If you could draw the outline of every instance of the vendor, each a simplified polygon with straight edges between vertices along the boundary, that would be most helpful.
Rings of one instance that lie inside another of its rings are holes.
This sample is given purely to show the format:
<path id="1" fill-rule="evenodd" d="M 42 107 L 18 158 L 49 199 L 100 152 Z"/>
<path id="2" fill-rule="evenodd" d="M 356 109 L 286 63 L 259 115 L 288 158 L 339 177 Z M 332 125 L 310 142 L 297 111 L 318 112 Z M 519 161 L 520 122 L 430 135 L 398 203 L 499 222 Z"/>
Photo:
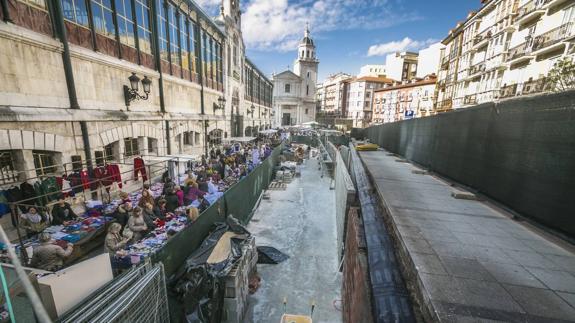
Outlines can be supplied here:
<path id="1" fill-rule="evenodd" d="M 108 232 L 105 239 L 105 245 L 104 247 L 106 252 L 113 256 L 120 250 L 124 248 L 128 244 L 128 239 L 124 238 L 120 233 L 122 226 L 118 223 L 112 223 L 108 229 Z"/>
<path id="2" fill-rule="evenodd" d="M 155 217 L 160 219 L 165 220 L 166 216 L 168 211 L 167 212 L 166 204 L 167 204 L 165 199 L 160 199 L 157 204 L 154 208 L 154 211 Z"/>
<path id="3" fill-rule="evenodd" d="M 21 228 L 26 229 L 27 237 L 30 238 L 36 235 L 41 232 L 47 227 L 47 223 L 45 219 L 40 215 L 35 207 L 29 207 L 28 212 L 21 215 L 19 224 Z"/>
<path id="4" fill-rule="evenodd" d="M 118 206 L 118 207 L 113 215 L 116 220 L 122 227 L 126 227 L 129 217 L 129 215 L 132 210 L 132 206 L 131 202 L 126 202 Z"/>
<path id="5" fill-rule="evenodd" d="M 176 194 L 176 189 L 171 189 L 173 190 L 169 191 L 165 197 L 166 203 L 166 208 L 168 212 L 173 212 L 180 206 L 179 203 L 179 199 L 177 195 Z"/>
<path id="6" fill-rule="evenodd" d="M 129 219 L 128 224 L 129 229 L 134 233 L 133 237 L 133 241 L 139 241 L 146 233 L 148 229 L 143 217 L 142 213 L 142 209 L 138 207 L 133 209 L 132 214 Z"/>
<path id="7" fill-rule="evenodd" d="M 52 225 L 63 225 L 67 222 L 77 219 L 78 217 L 72 209 L 69 203 L 65 202 L 65 199 L 60 199 L 56 205 L 52 209 Z"/>
<path id="8" fill-rule="evenodd" d="M 47 233 L 41 233 L 39 236 L 40 245 L 34 249 L 33 256 L 31 262 L 31 266 L 37 268 L 48 271 L 56 271 L 61 269 L 64 263 L 64 259 L 70 256 L 73 250 L 73 244 L 68 243 L 65 250 L 61 247 L 52 243 L 51 235 Z"/>
<path id="9" fill-rule="evenodd" d="M 151 204 L 154 205 L 154 199 L 149 190 L 145 189 L 143 189 L 141 198 L 140 199 L 138 203 L 138 206 L 142 208 L 147 204 Z"/>
<path id="10" fill-rule="evenodd" d="M 152 230 L 157 226 L 153 223 L 157 218 L 155 213 L 154 212 L 154 208 L 152 204 L 148 203 L 146 204 L 145 204 L 142 210 L 142 215 L 146 224 L 148 228 L 148 230 Z"/>

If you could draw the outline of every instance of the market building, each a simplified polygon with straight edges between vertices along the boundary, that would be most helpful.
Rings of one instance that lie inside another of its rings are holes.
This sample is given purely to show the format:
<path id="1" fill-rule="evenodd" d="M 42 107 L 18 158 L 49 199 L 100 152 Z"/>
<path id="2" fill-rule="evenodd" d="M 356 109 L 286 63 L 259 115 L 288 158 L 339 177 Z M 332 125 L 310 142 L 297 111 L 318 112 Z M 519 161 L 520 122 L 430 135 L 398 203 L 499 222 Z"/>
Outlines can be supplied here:
<path id="1" fill-rule="evenodd" d="M 173 2 L 168 0 L 142 1 L 91 2 L 89 7 L 83 1 L 71 0 L 51 2 L 40 0 L 31 2 L 16 1 L 2 8 L 0 28 L 0 73 L 2 80 L 0 87 L 0 116 L 1 184 L 8 184 L 43 175 L 57 174 L 114 161 L 130 164 L 135 156 L 185 154 L 198 156 L 205 153 L 211 144 L 221 143 L 222 138 L 254 133 L 271 127 L 271 103 L 272 83 L 245 56 L 245 49 L 241 35 L 240 9 L 237 1 L 223 0 L 220 18 L 212 19 L 193 1 Z"/>
<path id="2" fill-rule="evenodd" d="M 309 27 L 306 27 L 303 37 L 298 46 L 298 56 L 294 63 L 293 71 L 288 70 L 273 75 L 272 80 L 274 85 L 273 104 L 274 105 L 275 123 L 280 126 L 295 125 L 315 120 L 317 97 L 316 92 L 318 69 L 319 61 L 316 56 L 316 47 L 310 35 Z"/>

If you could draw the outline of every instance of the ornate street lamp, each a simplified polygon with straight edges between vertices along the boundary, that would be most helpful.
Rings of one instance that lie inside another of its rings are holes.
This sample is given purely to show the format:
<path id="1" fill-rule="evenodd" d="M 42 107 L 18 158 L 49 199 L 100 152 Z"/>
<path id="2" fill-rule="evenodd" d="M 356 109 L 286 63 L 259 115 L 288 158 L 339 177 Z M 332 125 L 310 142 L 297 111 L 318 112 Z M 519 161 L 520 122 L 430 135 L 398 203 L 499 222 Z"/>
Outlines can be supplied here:
<path id="1" fill-rule="evenodd" d="M 253 119 L 253 115 L 255 111 L 255 105 L 254 107 L 253 103 L 247 112 L 248 115 L 249 113 L 252 117 Z"/>
<path id="2" fill-rule="evenodd" d="M 217 105 L 214 101 L 213 106 L 213 110 L 214 114 L 219 109 L 220 109 L 224 110 L 225 106 L 225 102 L 226 102 L 225 98 L 222 96 L 221 95 L 218 99 L 218 103 Z"/>
<path id="3" fill-rule="evenodd" d="M 141 81 L 143 87 L 144 95 L 140 95 L 138 91 L 139 91 L 139 87 L 140 79 L 135 73 L 131 73 L 133 74 L 128 78 L 130 83 L 130 88 L 126 85 L 123 86 L 126 107 L 129 107 L 131 101 L 137 100 L 139 99 L 144 100 L 148 100 L 150 91 L 152 81 L 146 76 Z"/>

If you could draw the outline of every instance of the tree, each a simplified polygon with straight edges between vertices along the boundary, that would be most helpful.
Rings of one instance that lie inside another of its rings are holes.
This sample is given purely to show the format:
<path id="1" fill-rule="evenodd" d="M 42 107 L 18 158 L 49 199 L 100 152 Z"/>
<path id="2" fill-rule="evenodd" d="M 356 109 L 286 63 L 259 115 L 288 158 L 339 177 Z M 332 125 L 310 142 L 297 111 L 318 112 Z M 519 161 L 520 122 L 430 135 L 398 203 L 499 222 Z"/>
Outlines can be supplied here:
<path id="1" fill-rule="evenodd" d="M 551 86 L 551 90 L 558 92 L 570 90 L 575 89 L 575 64 L 571 58 L 565 58 L 558 60 L 550 71 L 548 77 Z"/>

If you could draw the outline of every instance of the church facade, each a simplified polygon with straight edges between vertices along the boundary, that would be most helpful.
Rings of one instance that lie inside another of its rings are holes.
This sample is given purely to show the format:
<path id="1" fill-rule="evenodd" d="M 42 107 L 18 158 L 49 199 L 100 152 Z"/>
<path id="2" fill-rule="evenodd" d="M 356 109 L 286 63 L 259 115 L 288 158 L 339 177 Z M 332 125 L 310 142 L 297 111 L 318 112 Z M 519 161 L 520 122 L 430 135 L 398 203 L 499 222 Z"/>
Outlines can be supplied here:
<path id="1" fill-rule="evenodd" d="M 310 35 L 309 28 L 306 27 L 305 33 L 298 47 L 298 56 L 294 63 L 293 71 L 288 69 L 278 74 L 274 74 L 272 78 L 273 86 L 273 96 L 274 126 L 284 126 L 297 125 L 312 121 L 315 121 L 316 109 L 316 94 L 317 76 L 319 61 L 316 57 L 316 47 Z"/>

